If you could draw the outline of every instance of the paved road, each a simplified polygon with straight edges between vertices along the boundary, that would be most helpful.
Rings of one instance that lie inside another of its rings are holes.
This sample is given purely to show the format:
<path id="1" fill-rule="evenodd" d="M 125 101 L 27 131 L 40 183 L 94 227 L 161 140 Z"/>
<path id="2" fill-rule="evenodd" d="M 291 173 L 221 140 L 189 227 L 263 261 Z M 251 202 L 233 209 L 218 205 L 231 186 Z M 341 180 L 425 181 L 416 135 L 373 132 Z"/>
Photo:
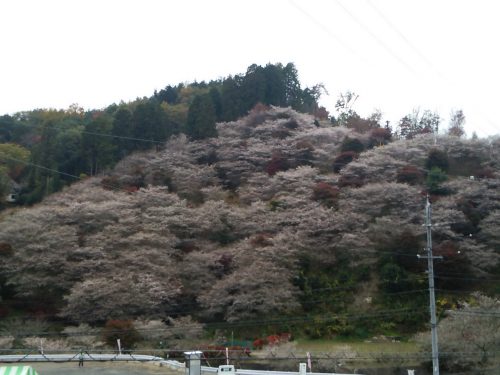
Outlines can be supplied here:
<path id="1" fill-rule="evenodd" d="M 127 375 L 156 375 L 160 374 L 167 375 L 182 375 L 182 372 L 175 371 L 165 367 L 159 367 L 149 363 L 135 363 L 131 362 L 127 363 L 107 363 L 101 362 L 95 363 L 85 362 L 83 367 L 78 368 L 78 362 L 66 362 L 62 363 L 29 363 L 40 375 Z"/>

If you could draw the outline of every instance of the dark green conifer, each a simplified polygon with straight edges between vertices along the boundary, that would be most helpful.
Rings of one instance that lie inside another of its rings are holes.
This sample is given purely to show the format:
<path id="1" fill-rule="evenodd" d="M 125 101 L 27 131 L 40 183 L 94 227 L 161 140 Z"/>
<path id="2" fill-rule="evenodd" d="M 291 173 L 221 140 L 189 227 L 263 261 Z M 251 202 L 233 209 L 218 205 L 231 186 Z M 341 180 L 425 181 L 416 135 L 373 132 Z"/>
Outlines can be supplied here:
<path id="1" fill-rule="evenodd" d="M 189 108 L 186 129 L 186 135 L 192 139 L 197 140 L 217 136 L 216 125 L 216 115 L 214 105 L 210 94 L 203 95 L 200 95 L 195 98 Z"/>

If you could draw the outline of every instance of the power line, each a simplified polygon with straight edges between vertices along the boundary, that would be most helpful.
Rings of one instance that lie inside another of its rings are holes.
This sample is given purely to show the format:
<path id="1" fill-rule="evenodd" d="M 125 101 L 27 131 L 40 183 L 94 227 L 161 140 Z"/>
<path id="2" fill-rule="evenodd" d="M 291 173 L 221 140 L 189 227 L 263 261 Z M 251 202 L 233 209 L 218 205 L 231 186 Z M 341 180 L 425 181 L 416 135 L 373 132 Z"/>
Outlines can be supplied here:
<path id="1" fill-rule="evenodd" d="M 379 8 L 375 6 L 371 0 L 365 0 L 367 3 L 385 22 L 405 43 L 424 61 L 428 64 L 428 66 L 436 70 L 440 74 L 441 74 L 434 66 L 432 62 L 408 39 L 385 15 L 381 12 Z"/>
<path id="2" fill-rule="evenodd" d="M 361 21 L 347 8 L 338 0 L 336 0 L 337 5 L 357 24 L 367 33 L 388 53 L 397 61 L 417 78 L 420 79 L 420 75 L 386 43 L 380 38 Z M 384 21 L 393 31 L 397 33 L 400 38 L 430 67 L 434 70 L 443 82 L 454 92 L 457 92 L 453 85 L 415 45 L 376 7 L 371 2 L 367 1 L 372 8 Z M 362 57 L 347 44 L 341 40 L 326 27 L 302 8 L 299 7 L 296 3 L 291 0 L 288 2 L 296 8 L 321 29 L 329 34 L 333 38 L 352 53 L 362 60 L 367 65 L 372 66 L 372 64 L 364 58 Z M 480 111 L 481 116 L 491 125 L 495 128 L 496 126 L 490 118 L 485 115 L 483 111 Z M 480 124 L 476 124 L 476 127 L 485 128 Z"/>
<path id="3" fill-rule="evenodd" d="M 443 274 L 439 274 L 434 277 L 437 279 L 444 279 L 457 280 L 476 281 L 498 282 L 500 282 L 500 279 L 488 278 L 484 278 L 466 277 L 446 276 L 441 275 Z"/>
<path id="4" fill-rule="evenodd" d="M 339 1 L 341 0 L 335 0 L 335 3 L 352 19 L 366 32 L 387 52 L 404 67 L 414 75 L 418 78 L 419 76 L 415 70 L 395 53 L 389 46 L 374 33 L 362 22 L 350 11 Z"/>
<path id="5" fill-rule="evenodd" d="M 151 140 L 133 137 L 122 136 L 103 133 L 98 133 L 94 132 L 84 131 L 80 130 L 81 133 L 93 135 L 119 139 L 136 141 L 143 142 L 158 144 L 165 144 L 166 141 L 161 141 Z"/>
<path id="6" fill-rule="evenodd" d="M 172 311 L 169 311 L 170 314 L 175 314 L 190 315 L 194 313 L 198 313 L 200 310 L 197 306 L 203 306 L 203 303 L 197 302 L 187 302 L 175 304 L 172 308 Z M 344 298 L 344 296 L 324 296 L 323 298 L 309 299 L 302 300 L 300 294 L 305 291 L 300 291 L 297 296 L 298 300 L 297 301 L 301 306 L 325 303 L 329 303 Z M 416 289 L 412 290 L 409 290 L 397 292 L 384 292 L 380 297 L 417 294 L 422 294 L 428 290 L 425 289 Z M 323 288 L 307 290 L 307 292 L 314 293 L 318 291 L 344 291 L 355 290 L 359 288 L 359 286 L 352 286 L 350 287 L 341 287 Z M 210 308 L 218 308 L 225 309 L 229 307 L 226 303 L 222 303 L 217 305 L 211 305 Z M 36 313 L 36 318 L 45 317 L 56 317 L 52 314 L 48 314 Z M 74 320 L 57 317 L 57 321 L 73 322 Z M 382 285 L 392 283 L 392 281 L 382 281 L 377 284 Z"/>
<path id="7" fill-rule="evenodd" d="M 203 304 L 196 302 L 185 302 L 176 304 L 171 313 L 187 315 L 201 311 L 198 308 L 194 308 Z M 380 297 L 417 294 L 422 294 L 428 291 L 427 289 L 413 289 L 399 292 L 381 292 Z M 301 300 L 297 301 L 302 305 L 305 305 L 328 302 L 342 298 L 342 296 L 326 296 L 321 299 L 311 299 Z M 355 290 L 359 288 L 359 285 L 357 286 L 324 288 L 312 289 L 306 291 L 314 293 L 316 292 L 331 291 L 344 291 Z M 451 290 L 439 289 L 435 288 L 437 292 L 461 294 L 462 295 L 467 295 L 471 292 L 460 290 Z M 36 313 L 36 317 L 54 317 L 54 314 L 46 314 Z M 214 308 L 218 307 L 222 308 L 229 307 L 225 304 L 221 304 L 219 305 L 213 305 Z M 59 317 L 56 319 L 60 321 L 72 322 L 72 319 L 63 319 Z M 382 281 L 377 284 L 382 285 L 392 283 L 392 281 Z M 187 309 L 184 307 L 193 307 Z"/>
<path id="8" fill-rule="evenodd" d="M 264 155 L 259 157 L 238 157 L 238 160 L 246 162 L 259 162 L 264 164 L 269 163 L 269 158 L 274 159 L 293 161 L 304 161 L 308 163 L 312 164 L 312 167 L 317 167 L 313 164 L 324 163 L 324 161 L 318 160 L 313 156 L 310 158 L 305 158 L 292 156 L 278 155 Z M 80 177 L 73 175 L 37 164 L 32 163 L 3 156 L 4 160 L 6 158 L 15 161 L 30 165 L 39 168 L 52 171 L 52 172 L 77 179 L 81 179 Z M 135 140 L 142 140 L 138 138 L 123 137 L 118 137 L 121 138 Z M 110 135 L 98 133 L 92 133 L 92 134 L 104 136 L 110 136 Z M 164 143 L 159 141 L 150 141 L 156 143 Z M 117 187 L 115 188 L 119 190 L 121 188 Z M 146 141 L 150 140 L 143 140 Z M 108 186 L 111 187 L 111 185 Z"/>
<path id="9" fill-rule="evenodd" d="M 73 127 L 64 126 L 53 124 L 49 125 L 51 126 L 47 126 L 47 129 L 57 129 L 63 131 L 76 130 L 80 133 L 99 136 L 127 140 L 141 142 L 159 144 L 165 144 L 166 141 L 161 141 L 136 137 L 124 136 L 117 135 L 105 133 L 95 132 L 80 129 L 79 127 L 87 127 L 83 124 L 78 124 Z M 39 131 L 44 126 L 42 125 L 32 123 L 25 123 L 22 125 Z"/>
<path id="10" fill-rule="evenodd" d="M 336 41 L 340 45 L 347 50 L 354 56 L 360 60 L 367 65 L 372 66 L 371 62 L 361 55 L 348 44 L 346 43 L 321 22 L 319 21 L 303 8 L 298 5 L 294 0 L 288 0 L 289 3 L 301 13 L 306 16 L 309 20 Z"/>
<path id="11" fill-rule="evenodd" d="M 450 310 L 446 311 L 453 315 L 470 315 L 486 317 L 495 317 L 500 318 L 500 311 L 496 311 L 480 310 L 473 309 L 469 310 Z"/>
<path id="12" fill-rule="evenodd" d="M 306 324 L 322 324 L 330 322 L 334 322 L 339 319 L 354 320 L 360 320 L 396 316 L 403 314 L 428 311 L 425 309 L 401 308 L 402 309 L 378 310 L 370 313 L 356 314 L 341 313 L 339 314 L 331 314 L 319 316 L 309 316 L 309 315 L 275 319 L 249 320 L 233 322 L 214 322 L 190 324 L 177 327 L 135 329 L 111 330 L 105 332 L 113 333 L 134 330 L 141 332 L 155 331 L 153 332 L 164 331 L 189 330 L 189 329 L 200 330 L 204 327 L 209 328 L 221 328 L 254 327 L 285 324 L 289 325 Z M 54 332 L 40 331 L 38 332 L 31 332 L 23 334 L 23 336 L 82 336 L 95 334 L 95 331 L 72 333 L 65 334 L 60 332 Z M 3 333 L 9 330 L 4 328 Z"/>
<path id="13" fill-rule="evenodd" d="M 435 288 L 435 291 L 444 294 L 454 294 L 464 296 L 469 296 L 475 292 L 471 290 L 462 290 L 454 289 L 456 290 L 447 289 Z"/>
<path id="14" fill-rule="evenodd" d="M 424 312 L 428 309 L 417 309 L 401 308 L 403 309 L 379 310 L 371 313 L 357 314 L 340 314 L 317 316 L 301 316 L 290 318 L 255 320 L 251 320 L 236 322 L 218 322 L 190 324 L 177 327 L 153 328 L 137 328 L 117 330 L 106 330 L 107 333 L 117 333 L 129 330 L 134 330 L 138 332 L 158 332 L 195 331 L 201 330 L 205 327 L 212 328 L 258 327 L 257 326 L 281 324 L 293 325 L 302 324 L 321 324 L 335 321 L 338 319 L 356 320 L 371 319 L 379 317 L 385 317 L 396 316 L 408 313 Z M 64 337 L 96 335 L 95 330 L 84 332 L 70 332 L 66 333 L 58 332 L 48 332 L 44 331 L 24 333 L 23 336 L 59 336 Z M 491 317 L 499 317 L 500 313 L 485 311 L 473 311 L 451 310 L 450 313 L 460 313 Z M 4 333 L 9 331 L 4 328 Z"/>
<path id="15" fill-rule="evenodd" d="M 10 157 L 4 155 L 0 155 L 0 158 L 4 160 L 8 160 L 18 162 L 27 165 L 33 166 L 37 168 L 53 172 L 64 176 L 73 178 L 78 180 L 82 179 L 81 177 L 64 172 L 33 163 L 19 159 Z"/>
<path id="16" fill-rule="evenodd" d="M 426 57 L 402 32 L 383 14 L 379 8 L 375 6 L 371 0 L 365 0 L 367 3 L 390 28 L 412 49 L 429 67 L 433 69 L 441 80 L 451 89 L 455 92 L 454 85 L 434 64 L 431 60 Z M 481 111 L 479 112 L 486 121 L 495 128 L 496 126 L 490 118 Z M 477 127 L 484 129 L 484 127 L 479 124 L 476 124 L 476 128 Z"/>
<path id="17" fill-rule="evenodd" d="M 54 169 L 46 167 L 45 166 L 26 161 L 19 159 L 14 158 L 0 155 L 0 159 L 13 161 L 17 162 L 37 168 L 52 172 L 58 174 L 78 180 L 84 180 L 87 178 L 74 175 Z M 130 193 L 128 191 L 120 187 L 105 183 L 101 181 L 101 186 L 107 187 L 110 189 L 118 191 Z"/>

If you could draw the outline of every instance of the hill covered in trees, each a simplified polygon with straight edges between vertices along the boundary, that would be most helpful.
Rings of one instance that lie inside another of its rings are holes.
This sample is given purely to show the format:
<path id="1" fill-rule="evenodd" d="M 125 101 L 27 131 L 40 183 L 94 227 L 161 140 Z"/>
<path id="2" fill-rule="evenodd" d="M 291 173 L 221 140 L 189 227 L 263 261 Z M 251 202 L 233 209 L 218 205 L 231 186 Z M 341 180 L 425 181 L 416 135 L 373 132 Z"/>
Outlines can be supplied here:
<path id="1" fill-rule="evenodd" d="M 84 341 L 105 325 L 109 332 L 138 330 L 144 339 L 171 343 L 188 332 L 212 334 L 217 330 L 236 332 L 237 336 L 252 339 L 264 334 L 287 332 L 312 338 L 351 337 L 364 338 L 375 334 L 411 335 L 425 328 L 428 320 L 427 264 L 416 256 L 425 248 L 424 205 L 428 193 L 433 203 L 433 227 L 434 253 L 444 259 L 435 263 L 438 314 L 465 306 L 481 318 L 479 306 L 497 309 L 500 286 L 500 139 L 462 139 L 464 114 L 457 110 L 446 135 L 438 135 L 439 116 L 429 111 L 417 111 L 402 118 L 396 131 L 380 124 L 380 112 L 363 119 L 352 110 L 353 93 L 342 95 L 337 102 L 335 118 L 317 105 L 322 86 L 301 89 L 293 64 L 262 67 L 252 65 L 245 74 L 210 82 L 169 86 L 149 97 L 87 113 L 76 106 L 64 111 L 41 110 L 0 117 L 0 193 L 17 192 L 17 202 L 2 202 L 4 210 L 0 212 L 0 345 L 28 345 L 26 336 L 37 334 L 76 339 L 71 345 L 95 345 L 96 340 Z M 36 329 L 28 330 L 30 320 L 37 321 Z M 496 331 L 483 325 L 482 333 Z M 478 290 L 494 299 L 472 293 Z M 451 318 L 442 327 L 455 324 Z"/>
<path id="2" fill-rule="evenodd" d="M 306 88 L 301 88 L 296 67 L 291 63 L 285 64 L 269 64 L 265 66 L 251 65 L 245 73 L 208 82 L 181 83 L 174 86 L 169 85 L 147 98 L 141 98 L 129 103 L 113 104 L 103 109 L 86 111 L 75 104 L 66 110 L 42 109 L 0 116 L 0 209 L 5 203 L 5 195 L 14 190 L 19 204 L 31 204 L 84 176 L 92 176 L 111 168 L 123 157 L 135 151 L 161 147 L 170 136 L 183 133 L 192 139 L 202 139 L 216 135 L 216 122 L 235 120 L 244 115 L 258 103 L 280 106 L 289 106 L 301 112 L 315 113 L 325 119 L 328 113 L 316 103 L 322 91 L 322 85 Z"/>
<path id="3" fill-rule="evenodd" d="M 498 292 L 500 238 L 497 230 L 500 218 L 499 168 L 500 157 L 498 140 L 466 140 L 451 136 L 419 136 L 409 140 L 390 141 L 390 136 L 378 127 L 359 133 L 346 127 L 335 127 L 293 110 L 259 105 L 239 121 L 217 123 L 217 137 L 191 141 L 182 133 L 171 138 L 162 149 L 131 153 L 106 174 L 84 179 L 51 196 L 32 208 L 3 211 L 0 233 L 0 250 L 2 293 L 6 315 L 20 308 L 72 324 L 86 323 L 98 325 L 112 319 L 187 317 L 206 324 L 226 322 L 253 329 L 251 321 L 264 321 L 264 327 L 279 327 L 314 337 L 374 334 L 378 332 L 413 332 L 423 328 L 427 320 L 426 264 L 415 257 L 424 248 L 423 211 L 426 191 L 432 193 L 433 209 L 435 253 L 445 258 L 436 264 L 439 309 L 450 308 L 470 291 Z"/>

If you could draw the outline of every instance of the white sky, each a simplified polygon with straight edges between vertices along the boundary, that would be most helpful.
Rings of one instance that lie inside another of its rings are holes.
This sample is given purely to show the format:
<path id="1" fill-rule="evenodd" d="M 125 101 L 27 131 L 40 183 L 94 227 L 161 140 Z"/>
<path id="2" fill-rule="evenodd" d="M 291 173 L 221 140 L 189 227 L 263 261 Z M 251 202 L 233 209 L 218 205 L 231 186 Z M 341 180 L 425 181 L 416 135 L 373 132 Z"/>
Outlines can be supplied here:
<path id="1" fill-rule="evenodd" d="M 87 109 L 104 107 L 112 103 L 152 95 L 154 90 L 184 81 L 207 80 L 244 72 L 251 63 L 295 62 L 303 85 L 311 86 L 322 81 L 330 95 L 322 98 L 322 104 L 332 112 L 339 93 L 349 89 L 360 95 L 354 108 L 362 115 L 367 116 L 376 108 L 381 109 L 385 118 L 394 125 L 415 107 L 439 111 L 446 128 L 450 110 L 462 108 L 467 118 L 466 128 L 469 135 L 475 130 L 480 136 L 500 133 L 497 92 L 500 87 L 500 21 L 500 2 L 492 0 L 203 0 L 4 0 L 0 4 L 0 37 L 2 52 L 0 59 L 0 114 L 39 108 L 66 108 L 75 102 Z"/>

